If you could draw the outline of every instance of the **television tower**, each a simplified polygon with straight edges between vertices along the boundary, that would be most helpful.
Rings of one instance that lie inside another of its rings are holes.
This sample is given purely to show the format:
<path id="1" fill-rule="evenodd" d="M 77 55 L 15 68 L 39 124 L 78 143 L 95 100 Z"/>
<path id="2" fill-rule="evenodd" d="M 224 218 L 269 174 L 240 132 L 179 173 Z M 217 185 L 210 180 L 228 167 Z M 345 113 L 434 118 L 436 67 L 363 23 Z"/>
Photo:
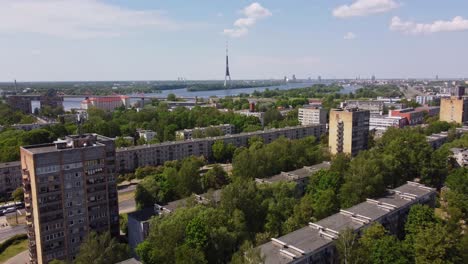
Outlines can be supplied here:
<path id="1" fill-rule="evenodd" d="M 226 42 L 226 69 L 225 76 L 224 87 L 227 87 L 228 77 L 229 79 L 229 86 L 230 88 L 232 84 L 231 82 L 231 78 L 229 69 L 228 52 L 228 42 Z"/>

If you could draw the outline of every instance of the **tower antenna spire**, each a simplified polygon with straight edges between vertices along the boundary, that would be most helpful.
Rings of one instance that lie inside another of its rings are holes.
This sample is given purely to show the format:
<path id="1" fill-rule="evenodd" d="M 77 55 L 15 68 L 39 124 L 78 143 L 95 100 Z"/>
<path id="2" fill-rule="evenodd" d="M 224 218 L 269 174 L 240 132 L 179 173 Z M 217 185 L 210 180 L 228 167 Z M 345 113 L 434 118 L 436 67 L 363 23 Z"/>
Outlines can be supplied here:
<path id="1" fill-rule="evenodd" d="M 232 84 L 231 82 L 231 78 L 229 69 L 229 65 L 228 48 L 228 41 L 226 41 L 226 67 L 225 76 L 224 87 L 226 88 L 228 84 L 228 79 L 229 81 L 229 86 L 230 88 Z"/>

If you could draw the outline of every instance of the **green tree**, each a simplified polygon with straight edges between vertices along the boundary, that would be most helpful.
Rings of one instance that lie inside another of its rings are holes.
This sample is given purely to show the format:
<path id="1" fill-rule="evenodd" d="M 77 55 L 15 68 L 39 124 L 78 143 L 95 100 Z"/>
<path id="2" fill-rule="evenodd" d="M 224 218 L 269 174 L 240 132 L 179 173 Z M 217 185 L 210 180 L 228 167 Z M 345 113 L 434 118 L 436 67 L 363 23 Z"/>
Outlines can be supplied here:
<path id="1" fill-rule="evenodd" d="M 240 247 L 239 251 L 234 254 L 232 258 L 230 263 L 233 264 L 261 264 L 265 263 L 265 257 L 261 255 L 260 249 L 253 246 L 251 242 L 247 241 Z"/>
<path id="2" fill-rule="evenodd" d="M 345 229 L 340 233 L 338 238 L 335 243 L 338 252 L 340 263 L 348 264 L 355 263 L 360 263 L 358 248 L 359 250 L 358 236 L 354 233 L 352 229 Z"/>
<path id="3" fill-rule="evenodd" d="M 225 141 L 217 140 L 212 146 L 212 154 L 214 159 L 219 162 L 225 161 L 227 157 L 227 153 L 226 146 L 224 142 Z"/>
<path id="4" fill-rule="evenodd" d="M 214 127 L 209 127 L 205 129 L 205 136 L 207 137 L 211 137 L 222 136 L 223 134 L 222 130 L 218 128 Z"/>
<path id="5" fill-rule="evenodd" d="M 167 100 L 170 101 L 176 101 L 177 99 L 176 95 L 172 93 L 171 93 L 167 95 Z"/>
<path id="6" fill-rule="evenodd" d="M 223 186 L 227 184 L 229 181 L 227 173 L 224 170 L 220 165 L 216 164 L 202 176 L 203 190 L 207 190 L 211 188 L 215 189 L 219 189 Z"/>
<path id="7" fill-rule="evenodd" d="M 175 181 L 174 189 L 176 194 L 180 197 L 186 197 L 194 193 L 200 193 L 201 189 L 201 179 L 199 170 L 203 164 L 200 160 L 194 157 L 190 157 L 183 160 L 182 165 L 180 169 L 177 174 L 177 177 L 174 179 Z"/>
<path id="8" fill-rule="evenodd" d="M 183 244 L 175 249 L 175 263 L 178 264 L 206 264 L 208 263 L 206 259 L 205 258 L 204 253 L 201 249 L 196 247 L 194 248 L 187 244 Z"/>
<path id="9" fill-rule="evenodd" d="M 130 258 L 129 249 L 127 245 L 118 243 L 116 239 L 111 237 L 109 233 L 107 232 L 100 235 L 92 231 L 91 231 L 85 239 L 80 246 L 80 250 L 76 258 L 75 263 L 78 264 L 87 264 L 91 263 L 96 264 L 101 264 L 116 263 L 124 260 Z"/>
<path id="10" fill-rule="evenodd" d="M 366 199 L 367 198 L 382 195 L 385 191 L 384 177 L 383 172 L 385 171 L 383 161 L 377 157 L 370 151 L 361 151 L 351 162 L 348 170 L 345 175 L 343 184 L 340 190 L 340 198 L 342 207 L 346 208 L 356 204 Z"/>
<path id="11" fill-rule="evenodd" d="M 277 109 L 273 108 L 267 110 L 264 115 L 264 122 L 265 126 L 266 126 L 275 121 L 281 121 L 283 118 L 281 114 Z"/>
<path id="12" fill-rule="evenodd" d="M 308 193 L 301 198 L 298 204 L 295 205 L 293 213 L 287 220 L 284 225 L 285 232 L 291 232 L 297 230 L 305 225 L 309 222 L 313 220 L 312 218 L 314 214 L 314 206 L 313 208 L 314 199 L 312 194 Z"/>
<path id="13" fill-rule="evenodd" d="M 365 230 L 363 236 L 359 239 L 360 247 L 360 258 L 366 261 L 363 262 L 365 263 L 386 264 L 387 263 L 403 264 L 410 263 L 410 260 L 406 257 L 407 255 L 400 241 L 394 236 L 388 234 L 388 233 L 381 224 L 377 223 L 371 226 Z"/>
<path id="14" fill-rule="evenodd" d="M 19 201 L 24 202 L 24 191 L 22 187 L 19 187 L 13 191 L 11 196 L 14 201 Z"/>
<path id="15" fill-rule="evenodd" d="M 120 214 L 119 217 L 119 221 L 121 233 L 122 232 L 126 234 L 128 233 L 128 214 Z"/>
<path id="16" fill-rule="evenodd" d="M 440 263 L 459 263 L 460 260 L 454 252 L 456 251 L 457 243 L 453 238 L 453 237 L 442 224 L 431 224 L 417 233 L 416 233 L 413 240 L 414 256 L 415 263 L 419 264 Z"/>

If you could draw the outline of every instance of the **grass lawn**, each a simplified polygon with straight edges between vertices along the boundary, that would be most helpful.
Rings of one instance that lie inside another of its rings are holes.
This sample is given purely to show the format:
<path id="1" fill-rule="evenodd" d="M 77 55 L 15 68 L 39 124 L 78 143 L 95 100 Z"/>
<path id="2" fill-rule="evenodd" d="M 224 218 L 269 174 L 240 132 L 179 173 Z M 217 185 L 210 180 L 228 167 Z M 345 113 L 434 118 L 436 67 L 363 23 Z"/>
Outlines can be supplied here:
<path id="1" fill-rule="evenodd" d="M 0 263 L 4 263 L 5 262 L 12 257 L 13 257 L 22 252 L 28 249 L 28 242 L 26 238 L 25 240 L 19 241 L 18 241 L 14 244 L 10 245 L 7 249 L 0 254 Z"/>

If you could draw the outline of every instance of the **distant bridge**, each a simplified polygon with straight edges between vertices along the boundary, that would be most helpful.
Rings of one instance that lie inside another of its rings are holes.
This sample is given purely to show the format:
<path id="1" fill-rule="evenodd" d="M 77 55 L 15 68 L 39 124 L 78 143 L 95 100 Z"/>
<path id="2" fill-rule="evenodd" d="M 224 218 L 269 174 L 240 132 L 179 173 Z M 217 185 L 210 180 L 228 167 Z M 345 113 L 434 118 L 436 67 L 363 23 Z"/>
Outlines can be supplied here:
<path id="1" fill-rule="evenodd" d="M 131 99 L 142 99 L 140 98 L 150 99 L 167 100 L 167 97 L 163 96 L 147 95 L 126 95 Z M 62 95 L 59 97 L 68 98 L 76 98 L 95 97 L 107 97 L 107 96 L 87 95 Z M 197 98 L 195 97 L 183 97 L 177 96 L 178 99 L 190 100 L 194 100 Z M 109 97 L 111 96 L 110 94 Z"/>

